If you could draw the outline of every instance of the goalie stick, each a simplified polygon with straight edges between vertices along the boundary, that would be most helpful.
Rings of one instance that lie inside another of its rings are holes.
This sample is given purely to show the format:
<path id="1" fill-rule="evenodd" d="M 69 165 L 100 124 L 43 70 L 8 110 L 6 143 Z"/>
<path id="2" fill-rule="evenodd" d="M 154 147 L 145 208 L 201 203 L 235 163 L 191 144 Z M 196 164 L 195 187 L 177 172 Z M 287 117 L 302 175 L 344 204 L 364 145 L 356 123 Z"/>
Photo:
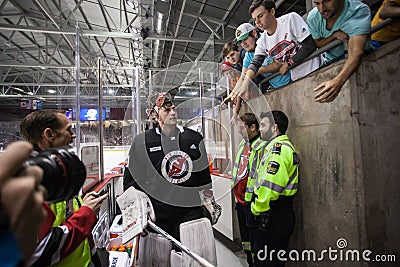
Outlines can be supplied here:
<path id="1" fill-rule="evenodd" d="M 181 243 L 176 239 L 170 235 L 150 220 L 148 220 L 148 226 L 149 226 L 154 230 L 165 237 L 167 239 L 174 243 L 174 244 L 189 256 L 198 262 L 201 266 L 208 267 L 215 267 L 214 265 L 209 262 L 205 259 L 195 253 Z"/>

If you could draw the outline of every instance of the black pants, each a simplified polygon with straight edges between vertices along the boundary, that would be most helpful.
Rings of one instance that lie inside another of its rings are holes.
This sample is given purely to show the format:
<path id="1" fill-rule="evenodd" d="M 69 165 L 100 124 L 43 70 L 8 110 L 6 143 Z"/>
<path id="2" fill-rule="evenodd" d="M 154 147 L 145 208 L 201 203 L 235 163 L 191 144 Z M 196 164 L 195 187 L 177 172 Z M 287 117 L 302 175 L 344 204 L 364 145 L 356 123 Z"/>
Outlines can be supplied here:
<path id="1" fill-rule="evenodd" d="M 240 235 L 242 243 L 245 242 L 251 242 L 251 234 L 250 232 L 251 228 L 246 225 L 246 206 L 239 203 L 236 203 L 236 208 L 239 226 Z M 250 267 L 254 266 L 253 265 L 253 261 L 252 252 L 251 250 L 246 250 L 244 247 L 243 249 L 247 256 L 247 262 L 249 266 Z"/>
<path id="2" fill-rule="evenodd" d="M 252 247 L 254 254 L 254 266 L 258 267 L 262 266 L 275 267 L 281 267 L 285 265 L 285 261 L 280 261 L 277 257 L 278 251 L 287 249 L 289 239 L 293 231 L 295 223 L 294 210 L 280 210 L 271 212 L 266 224 L 262 225 L 260 222 L 262 216 L 257 216 L 258 225 L 253 227 L 252 236 Z M 287 252 L 282 257 L 288 258 Z"/>

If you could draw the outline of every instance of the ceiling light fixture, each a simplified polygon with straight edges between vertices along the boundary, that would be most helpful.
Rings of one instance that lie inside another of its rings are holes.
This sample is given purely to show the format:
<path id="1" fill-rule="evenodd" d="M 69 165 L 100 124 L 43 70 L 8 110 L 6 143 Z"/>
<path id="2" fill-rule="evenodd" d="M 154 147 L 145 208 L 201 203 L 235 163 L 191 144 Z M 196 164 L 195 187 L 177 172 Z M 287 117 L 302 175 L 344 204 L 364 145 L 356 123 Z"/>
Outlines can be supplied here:
<path id="1" fill-rule="evenodd" d="M 131 0 L 126 0 L 125 2 L 134 10 L 136 10 L 136 6 L 135 3 Z"/>
<path id="2" fill-rule="evenodd" d="M 11 86 L 10 88 L 24 94 L 31 95 L 33 95 L 33 93 L 29 91 L 27 92 L 24 90 L 17 87 Z M 19 93 L 18 95 L 20 95 Z"/>
<path id="3" fill-rule="evenodd" d="M 50 89 L 49 88 L 48 93 L 52 94 L 56 93 L 56 90 Z"/>
<path id="4" fill-rule="evenodd" d="M 197 91 L 190 91 L 186 93 L 188 94 L 187 95 L 195 96 L 199 94 L 198 93 Z"/>
<path id="5" fill-rule="evenodd" d="M 130 28 L 132 32 L 133 33 L 138 34 L 139 32 L 139 31 L 136 27 L 132 26 L 130 26 Z"/>

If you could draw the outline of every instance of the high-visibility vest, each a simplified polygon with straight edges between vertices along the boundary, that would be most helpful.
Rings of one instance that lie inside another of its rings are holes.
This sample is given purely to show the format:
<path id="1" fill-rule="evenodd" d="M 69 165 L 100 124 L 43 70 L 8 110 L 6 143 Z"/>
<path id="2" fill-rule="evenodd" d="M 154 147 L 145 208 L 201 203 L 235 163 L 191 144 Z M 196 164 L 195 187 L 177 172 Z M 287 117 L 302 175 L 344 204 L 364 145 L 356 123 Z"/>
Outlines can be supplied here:
<path id="1" fill-rule="evenodd" d="M 239 145 L 238 152 L 237 152 L 233 168 L 232 175 L 231 184 L 231 188 L 232 188 L 236 185 L 236 181 L 239 164 L 239 163 L 241 156 L 242 153 L 247 142 L 247 141 L 243 139 Z"/>
<path id="2" fill-rule="evenodd" d="M 246 188 L 245 197 L 245 201 L 250 203 L 253 192 L 253 189 L 248 187 L 253 185 L 255 183 L 251 181 L 254 176 L 258 162 L 258 157 L 256 157 L 259 151 L 266 143 L 262 141 L 260 137 L 258 137 L 251 143 L 250 148 L 251 146 L 251 151 L 249 156 L 248 167 L 249 173 Z M 239 147 L 238 151 L 236 155 L 235 161 L 232 173 L 231 187 L 233 188 L 235 186 L 238 168 L 242 152 L 247 142 L 247 141 L 243 139 L 239 145 Z"/>
<path id="3" fill-rule="evenodd" d="M 65 267 L 70 267 L 75 266 L 84 267 L 88 266 L 91 262 L 91 251 L 88 238 L 84 238 L 86 239 L 69 255 L 56 264 L 50 266 Z M 67 202 L 65 201 L 50 204 L 51 209 L 55 215 L 55 219 L 53 223 L 53 227 L 57 227 L 63 224 L 66 219 L 66 211 Z M 75 213 L 80 207 L 82 203 L 82 199 L 79 197 L 73 200 L 73 209 Z"/>
<path id="4" fill-rule="evenodd" d="M 245 198 L 245 202 L 250 202 L 253 194 L 253 188 L 249 188 L 249 186 L 253 186 L 254 182 L 252 182 L 252 176 L 253 178 L 259 161 L 258 153 L 266 144 L 266 142 L 262 141 L 260 137 L 258 137 L 250 145 L 251 149 L 247 168 L 248 168 L 249 172 L 246 185 Z M 247 141 L 243 139 L 239 145 L 239 148 L 236 156 L 235 161 L 234 167 L 232 173 L 231 187 L 233 188 L 235 186 L 240 159 L 245 146 L 247 143 Z M 242 249 L 245 251 L 251 251 L 251 243 L 248 241 L 242 241 Z"/>
<path id="5" fill-rule="evenodd" d="M 255 198 L 251 205 L 252 214 L 258 215 L 262 212 L 270 210 L 270 202 L 276 200 L 281 196 L 293 196 L 297 193 L 298 181 L 298 166 L 299 162 L 297 156 L 296 150 L 286 135 L 281 135 L 273 139 L 265 148 L 258 168 L 257 169 L 257 177 L 255 180 L 254 190 Z"/>
<path id="6" fill-rule="evenodd" d="M 249 158 L 249 162 L 251 163 L 249 166 L 249 175 L 246 187 L 245 197 L 245 201 L 247 202 L 251 202 L 254 192 L 254 188 L 256 180 L 255 180 L 257 172 L 256 171 L 258 167 L 261 160 L 261 153 L 266 145 L 267 143 L 260 138 L 255 142 L 252 145 L 252 150 Z"/>

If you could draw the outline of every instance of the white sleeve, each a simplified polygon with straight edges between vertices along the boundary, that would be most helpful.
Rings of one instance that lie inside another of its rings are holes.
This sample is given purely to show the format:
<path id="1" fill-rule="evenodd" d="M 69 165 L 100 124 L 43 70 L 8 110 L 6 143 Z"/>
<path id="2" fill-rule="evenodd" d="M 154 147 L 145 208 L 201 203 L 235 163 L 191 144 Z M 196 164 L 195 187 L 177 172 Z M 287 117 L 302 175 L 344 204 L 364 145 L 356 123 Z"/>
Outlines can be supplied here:
<path id="1" fill-rule="evenodd" d="M 260 35 L 262 36 L 257 40 L 256 44 L 255 53 L 254 55 L 260 55 L 264 56 L 269 57 L 269 53 L 267 53 L 268 49 L 267 49 L 265 37 L 265 33 L 264 32 Z"/>
<path id="2" fill-rule="evenodd" d="M 293 12 L 288 14 L 289 23 L 291 32 L 295 37 L 297 41 L 297 42 L 301 42 L 305 40 L 310 34 L 308 27 L 305 21 L 296 13 Z"/>

